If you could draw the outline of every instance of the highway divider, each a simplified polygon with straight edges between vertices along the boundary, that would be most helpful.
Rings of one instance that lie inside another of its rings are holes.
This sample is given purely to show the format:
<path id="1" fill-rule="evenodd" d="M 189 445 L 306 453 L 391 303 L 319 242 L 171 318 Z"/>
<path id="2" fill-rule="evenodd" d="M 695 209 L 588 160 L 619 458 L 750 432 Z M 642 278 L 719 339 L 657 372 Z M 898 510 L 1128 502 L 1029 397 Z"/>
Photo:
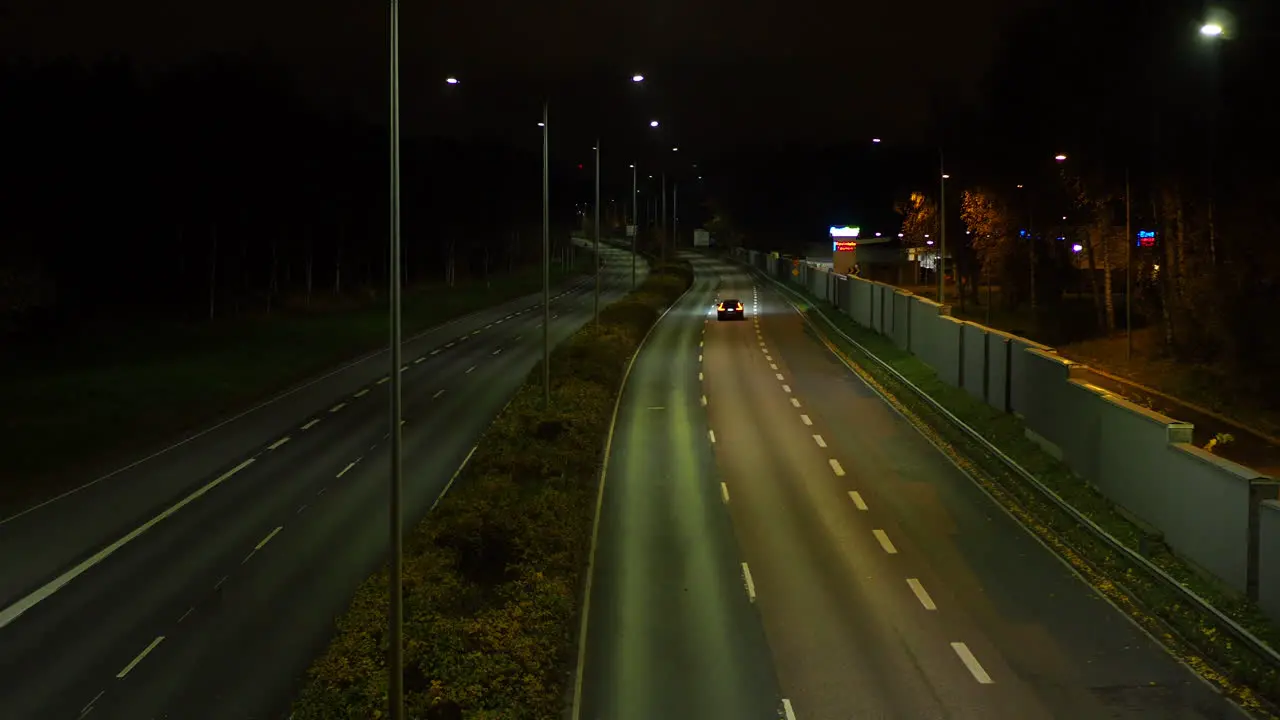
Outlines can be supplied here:
<path id="1" fill-rule="evenodd" d="M 788 295 L 822 341 L 984 490 L 1105 597 L 1192 669 L 1255 715 L 1275 717 L 1280 701 L 1280 655 L 1275 651 L 1280 634 L 1254 603 L 1174 553 L 1160 535 L 1128 513 L 1051 452 L 1024 424 L 1023 418 L 999 406 L 1010 395 L 988 375 L 983 383 L 965 383 L 964 359 L 947 364 L 950 354 L 936 340 L 950 325 L 932 333 L 921 332 L 925 321 L 954 324 L 957 338 L 970 331 L 966 324 L 907 304 L 893 288 L 800 268 L 804 265 L 755 253 L 751 268 Z M 1030 347 L 1018 350 L 1032 356 L 1004 363 L 1005 373 L 1024 372 L 1012 366 L 1035 361 L 1048 350 Z M 988 353 L 983 346 L 970 354 L 976 360 Z M 1186 513 L 1199 512 L 1194 505 L 1185 506 Z M 911 297 L 918 304 L 937 304 Z M 958 356 L 966 357 L 963 343 Z"/>
<path id="2" fill-rule="evenodd" d="M 577 650 L 575 642 L 583 571 L 587 564 L 603 447 L 628 365 L 657 319 L 692 286 L 692 268 L 684 263 L 656 267 L 633 293 L 601 310 L 599 329 L 590 322 L 552 352 L 550 410 L 543 409 L 540 364 L 486 432 L 449 493 L 406 535 L 404 565 L 404 640 L 406 713 L 415 718 L 489 717 L 516 718 L 557 718 L 563 711 Z M 388 573 L 385 567 L 361 585 L 327 649 L 313 664 L 293 708 L 292 720 L 386 717 Z"/>

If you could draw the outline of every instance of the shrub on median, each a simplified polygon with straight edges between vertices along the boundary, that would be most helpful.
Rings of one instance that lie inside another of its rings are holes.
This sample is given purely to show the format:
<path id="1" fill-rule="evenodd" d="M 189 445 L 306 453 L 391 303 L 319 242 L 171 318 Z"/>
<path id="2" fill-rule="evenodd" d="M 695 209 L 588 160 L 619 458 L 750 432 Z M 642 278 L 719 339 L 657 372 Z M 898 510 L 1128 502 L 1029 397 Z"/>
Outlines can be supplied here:
<path id="1" fill-rule="evenodd" d="M 434 513 L 412 530 L 405 543 L 404 586 L 406 711 L 414 718 L 552 718 L 561 714 L 566 681 L 573 658 L 581 574 L 586 564 L 602 448 L 627 362 L 656 318 L 693 282 L 688 265 L 656 269 L 636 292 L 602 310 L 599 329 L 589 324 L 553 352 L 551 410 L 542 409 L 541 367 L 537 369 L 487 431 L 469 465 Z M 387 571 L 383 570 L 360 586 L 328 649 L 313 663 L 294 709 L 294 719 L 385 717 L 387 685 L 386 658 Z"/>

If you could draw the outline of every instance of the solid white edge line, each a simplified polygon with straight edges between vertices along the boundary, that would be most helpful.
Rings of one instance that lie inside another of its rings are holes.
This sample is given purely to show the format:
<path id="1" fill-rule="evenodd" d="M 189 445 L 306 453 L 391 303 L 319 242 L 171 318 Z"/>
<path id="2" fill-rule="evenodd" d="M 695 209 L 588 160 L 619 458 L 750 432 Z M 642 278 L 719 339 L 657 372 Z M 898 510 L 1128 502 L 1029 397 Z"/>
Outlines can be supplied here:
<path id="1" fill-rule="evenodd" d="M 801 414 L 800 417 L 802 421 L 806 426 L 810 426 L 813 424 L 811 418 L 806 414 Z"/>
<path id="2" fill-rule="evenodd" d="M 162 635 L 157 637 L 123 669 L 116 675 L 116 679 L 123 679 L 152 651 L 166 638 Z"/>
<path id="3" fill-rule="evenodd" d="M 898 552 L 896 548 L 888 537 L 884 530 L 880 529 L 873 529 L 873 534 L 884 551 L 889 554 L 897 554 Z"/>
<path id="4" fill-rule="evenodd" d="M 922 605 L 927 610 L 934 611 L 938 608 L 931 597 L 917 578 L 906 578 L 907 583 Z"/>
<path id="5" fill-rule="evenodd" d="M 155 525 L 167 518 L 253 463 L 255 459 L 249 458 L 192 493 L 132 531 L 60 575 L 26 596 L 0 611 L 0 628 L 7 626 L 28 610 L 54 594 L 69 582 L 108 557 L 125 545 L 138 537 Z"/>
<path id="6" fill-rule="evenodd" d="M 837 459 L 831 458 L 828 462 L 832 469 L 835 474 L 842 477 L 846 474 L 845 471 Z"/>
<path id="7" fill-rule="evenodd" d="M 729 491 L 726 483 L 721 481 L 721 492 L 724 503 L 729 503 L 730 501 Z"/>
<path id="8" fill-rule="evenodd" d="M 688 289 L 664 311 L 641 339 L 630 359 L 619 387 L 607 434 L 594 514 L 583 593 L 582 610 L 579 631 L 571 720 L 581 720 L 581 705 L 591 594 L 598 541 L 600 519 L 612 445 L 618 413 L 628 380 L 636 361 L 652 334 L 669 313 L 685 299 L 695 286 L 692 282 Z"/>
<path id="9" fill-rule="evenodd" d="M 741 563 L 744 580 L 749 599 L 750 602 L 754 603 L 756 598 L 756 591 L 751 573 L 747 562 L 745 561 Z"/>
<path id="10" fill-rule="evenodd" d="M 789 699 L 784 698 L 782 701 L 784 713 L 784 720 L 797 720 L 796 715 L 792 707 L 792 705 Z"/>
<path id="11" fill-rule="evenodd" d="M 452 475 L 446 485 L 441 491 L 431 506 L 430 510 L 434 510 L 445 496 L 461 473 L 467 465 L 478 448 L 478 444 L 473 446 L 461 463 Z"/>
<path id="12" fill-rule="evenodd" d="M 868 507 L 864 500 L 859 492 L 855 490 L 848 493 L 858 510 L 863 511 L 867 511 Z"/>
<path id="13" fill-rule="evenodd" d="M 993 680 L 964 642 L 952 642 L 950 645 L 973 676 L 980 684 L 994 684 Z"/>

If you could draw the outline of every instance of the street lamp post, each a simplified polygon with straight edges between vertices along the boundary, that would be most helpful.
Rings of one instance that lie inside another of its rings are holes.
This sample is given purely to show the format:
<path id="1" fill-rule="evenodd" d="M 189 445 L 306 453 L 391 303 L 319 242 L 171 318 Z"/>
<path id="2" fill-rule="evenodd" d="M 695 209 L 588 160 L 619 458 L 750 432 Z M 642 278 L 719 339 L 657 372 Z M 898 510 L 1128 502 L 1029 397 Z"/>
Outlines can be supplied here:
<path id="1" fill-rule="evenodd" d="M 632 222 L 633 226 L 632 241 L 631 280 L 632 290 L 636 288 L 637 253 L 637 240 L 639 231 L 638 214 L 638 193 L 636 175 L 636 165 L 632 163 L 631 168 L 633 172 L 633 211 Z"/>
<path id="2" fill-rule="evenodd" d="M 661 247 L 661 256 L 662 262 L 665 266 L 666 261 L 667 243 L 667 219 L 665 171 L 661 177 L 661 189 L 662 193 L 661 206 L 661 216 L 659 224 L 659 235 Z"/>
<path id="3" fill-rule="evenodd" d="M 548 104 L 545 100 L 543 104 L 542 137 L 543 161 L 542 213 L 543 269 L 543 374 L 544 408 L 549 410 L 550 405 L 549 322 L 550 318 L 549 303 L 550 298 L 549 287 L 550 242 L 549 234 L 549 127 Z"/>
<path id="4" fill-rule="evenodd" d="M 389 294 L 390 310 L 390 439 L 391 471 L 389 500 L 391 559 L 389 577 L 389 650 L 388 665 L 389 677 L 388 694 L 390 720 L 404 720 L 403 678 L 403 633 L 401 489 L 402 485 L 401 432 L 401 369 L 402 357 L 401 334 L 400 213 L 399 60 L 399 0 L 389 0 L 389 56 L 390 222 Z"/>
<path id="5" fill-rule="evenodd" d="M 1134 241 L 1131 230 L 1130 173 L 1126 165 L 1125 174 L 1125 207 L 1126 215 L 1125 219 L 1126 257 L 1126 289 L 1125 302 L 1126 324 L 1126 361 L 1131 363 L 1133 346 L 1132 329 L 1132 293 L 1131 289 L 1132 279 L 1132 252 Z"/>
<path id="6" fill-rule="evenodd" d="M 945 181 L 950 176 L 945 173 L 945 158 L 941 146 L 939 150 L 940 165 L 940 203 L 939 214 L 940 236 L 940 246 L 938 262 L 938 301 L 940 305 L 945 304 L 946 240 L 945 206 Z M 956 282 L 959 286 L 959 277 Z"/>
<path id="7" fill-rule="evenodd" d="M 596 272 L 594 307 L 594 316 L 595 324 L 598 330 L 599 324 L 601 282 L 600 268 L 601 264 L 600 257 L 600 142 L 597 137 L 595 148 L 595 236 L 594 240 Z"/>

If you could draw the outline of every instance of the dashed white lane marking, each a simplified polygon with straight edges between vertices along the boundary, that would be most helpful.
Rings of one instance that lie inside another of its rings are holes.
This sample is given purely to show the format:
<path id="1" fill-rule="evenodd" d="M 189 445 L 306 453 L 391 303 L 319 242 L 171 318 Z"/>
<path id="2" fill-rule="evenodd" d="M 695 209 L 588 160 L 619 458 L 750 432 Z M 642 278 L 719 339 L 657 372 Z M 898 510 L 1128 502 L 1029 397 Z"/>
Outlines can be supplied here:
<path id="1" fill-rule="evenodd" d="M 785 392 L 789 393 L 793 392 L 792 391 L 791 387 L 787 384 L 783 384 L 782 387 Z"/>
<path id="2" fill-rule="evenodd" d="M 272 444 L 268 446 L 268 450 L 274 450 L 278 448 L 291 440 L 290 436 L 285 436 Z"/>
<path id="3" fill-rule="evenodd" d="M 188 608 L 178 620 L 178 623 L 180 623 L 193 613 L 195 608 L 192 606 Z"/>
<path id="4" fill-rule="evenodd" d="M 706 395 L 702 395 L 700 399 L 700 401 L 701 405 L 705 407 L 708 403 Z"/>
<path id="5" fill-rule="evenodd" d="M 178 511 L 253 463 L 255 459 L 249 458 L 220 476 L 126 535 L 15 603 L 0 610 L 0 628 L 7 626 L 28 610 L 54 594 L 68 583 L 118 550 L 126 544 L 144 533 L 149 529 Z"/>
<path id="6" fill-rule="evenodd" d="M 215 591 L 220 589 L 223 584 L 225 583 L 229 576 L 223 575 L 218 581 L 215 585 L 214 588 Z"/>
<path id="7" fill-rule="evenodd" d="M 703 372 L 699 371 L 698 376 L 699 381 L 703 381 L 704 380 L 704 376 Z"/>
<path id="8" fill-rule="evenodd" d="M 762 340 L 759 344 L 762 348 L 766 347 L 765 343 Z"/>
<path id="9" fill-rule="evenodd" d="M 499 349 L 494 350 L 491 354 L 495 356 L 498 355 L 502 352 L 502 348 L 497 348 Z"/>
<path id="10" fill-rule="evenodd" d="M 313 427 L 320 422 L 321 418 L 316 418 L 305 424 L 299 429 L 304 430 L 308 430 Z"/>
<path id="11" fill-rule="evenodd" d="M 88 714 L 92 709 L 97 700 L 100 699 L 105 692 L 105 690 L 100 692 L 82 708 L 80 717 L 82 718 Z"/>
<path id="12" fill-rule="evenodd" d="M 404 372 L 408 370 L 410 366 L 409 365 L 405 365 L 400 368 L 400 372 Z"/>
<path id="13" fill-rule="evenodd" d="M 839 477 L 845 476 L 845 471 L 841 465 L 838 460 L 833 458 L 828 461 L 834 473 Z"/>
<path id="14" fill-rule="evenodd" d="M 784 698 L 782 701 L 785 720 L 796 720 L 796 716 L 791 704 L 790 700 Z"/>
<path id="15" fill-rule="evenodd" d="M 827 444 L 820 434 L 814 434 L 812 437 L 819 447 L 826 448 Z"/>
<path id="16" fill-rule="evenodd" d="M 336 477 L 340 478 L 353 468 L 357 464 L 354 461 L 349 463 L 343 470 L 338 473 Z"/>
<path id="17" fill-rule="evenodd" d="M 330 408 L 329 412 L 334 413 L 338 412 L 345 407 L 346 403 L 340 403 Z"/>
<path id="18" fill-rule="evenodd" d="M 492 327 L 493 325 L 493 323 L 491 323 L 484 326 L 484 329 L 488 329 Z"/>
<path id="19" fill-rule="evenodd" d="M 297 510 L 295 514 L 300 514 L 306 510 L 307 506 L 308 505 L 304 504 L 297 509 Z"/>
<path id="20" fill-rule="evenodd" d="M 376 385 L 381 385 L 389 381 L 389 376 L 381 378 L 377 381 Z"/>
<path id="21" fill-rule="evenodd" d="M 265 536 L 254 548 L 255 551 L 260 550 L 283 529 L 282 526 L 278 526 Z"/>
<path id="22" fill-rule="evenodd" d="M 964 642 L 952 642 L 951 646 L 974 677 L 981 684 L 993 684 L 994 682 Z"/>
<path id="23" fill-rule="evenodd" d="M 799 400 L 793 397 L 791 399 L 791 403 L 792 403 L 794 407 L 799 408 L 801 405 Z"/>
<path id="24" fill-rule="evenodd" d="M 438 398 L 445 393 L 445 389 L 441 389 L 436 392 L 432 397 L 434 399 Z"/>
<path id="25" fill-rule="evenodd" d="M 754 603 L 756 597 L 756 593 L 754 584 L 748 564 L 744 561 L 742 564 L 742 569 L 746 588 L 750 602 Z"/>
<path id="26" fill-rule="evenodd" d="M 436 350 L 431 351 L 430 355 L 434 356 L 435 355 L 439 354 L 442 350 L 441 348 L 434 349 Z"/>
<path id="27" fill-rule="evenodd" d="M 918 579 L 908 577 L 906 581 L 924 608 L 931 611 L 937 610 L 937 606 Z"/>
<path id="28" fill-rule="evenodd" d="M 358 398 L 362 397 L 371 391 L 367 388 L 361 390 L 354 394 L 354 398 Z"/>
<path id="29" fill-rule="evenodd" d="M 721 481 L 721 490 L 722 498 L 724 503 L 729 503 L 730 501 L 729 491 L 726 483 Z"/>
<path id="30" fill-rule="evenodd" d="M 665 406 L 651 406 L 647 408 L 647 409 L 651 411 L 658 411 L 665 410 Z"/>
<path id="31" fill-rule="evenodd" d="M 449 342 L 451 343 L 447 343 L 444 347 L 446 348 L 450 348 L 454 347 L 455 343 L 456 342 Z"/>
<path id="32" fill-rule="evenodd" d="M 776 364 L 772 363 L 771 362 L 770 367 L 771 369 L 776 370 L 778 369 Z"/>
<path id="33" fill-rule="evenodd" d="M 812 422 L 811 418 L 805 414 L 801 414 L 800 417 L 803 423 L 807 426 L 811 426 Z"/>
<path id="34" fill-rule="evenodd" d="M 478 335 L 481 331 L 481 329 L 477 329 L 470 334 L 473 335 Z"/>
<path id="35" fill-rule="evenodd" d="M 704 341 L 700 341 L 699 344 L 699 348 L 704 347 Z"/>
<path id="36" fill-rule="evenodd" d="M 321 496 L 322 495 L 326 492 L 327 488 L 327 487 L 328 486 L 320 488 L 320 489 L 317 493 L 317 497 Z"/>
<path id="37" fill-rule="evenodd" d="M 775 374 L 777 380 L 783 380 L 784 378 L 783 374 L 779 373 Z"/>
<path id="38" fill-rule="evenodd" d="M 116 675 L 117 679 L 123 679 L 152 651 L 165 639 L 165 636 L 158 636 L 140 653 Z"/>
<path id="39" fill-rule="evenodd" d="M 470 374 L 472 372 L 476 369 L 476 366 L 472 366 L 467 369 L 466 374 Z"/>
<path id="40" fill-rule="evenodd" d="M 701 354 L 699 354 L 698 358 L 698 362 L 702 362 L 703 360 L 703 355 Z"/>
<path id="41" fill-rule="evenodd" d="M 858 510 L 863 511 L 867 511 L 868 507 L 864 500 L 858 491 L 850 491 L 848 493 Z"/>
<path id="42" fill-rule="evenodd" d="M 716 440 L 715 434 L 713 430 L 708 430 L 710 442 L 714 444 Z"/>
<path id="43" fill-rule="evenodd" d="M 884 530 L 880 529 L 873 529 L 873 534 L 886 553 L 891 554 L 897 554 L 897 550 L 888 537 Z"/>
<path id="44" fill-rule="evenodd" d="M 423 356 L 416 358 L 413 362 L 413 364 L 419 364 L 425 361 L 425 356 Z"/>
<path id="45" fill-rule="evenodd" d="M 772 363 L 773 361 L 773 359 L 771 355 L 767 355 L 766 353 L 766 359 L 767 361 Z"/>

